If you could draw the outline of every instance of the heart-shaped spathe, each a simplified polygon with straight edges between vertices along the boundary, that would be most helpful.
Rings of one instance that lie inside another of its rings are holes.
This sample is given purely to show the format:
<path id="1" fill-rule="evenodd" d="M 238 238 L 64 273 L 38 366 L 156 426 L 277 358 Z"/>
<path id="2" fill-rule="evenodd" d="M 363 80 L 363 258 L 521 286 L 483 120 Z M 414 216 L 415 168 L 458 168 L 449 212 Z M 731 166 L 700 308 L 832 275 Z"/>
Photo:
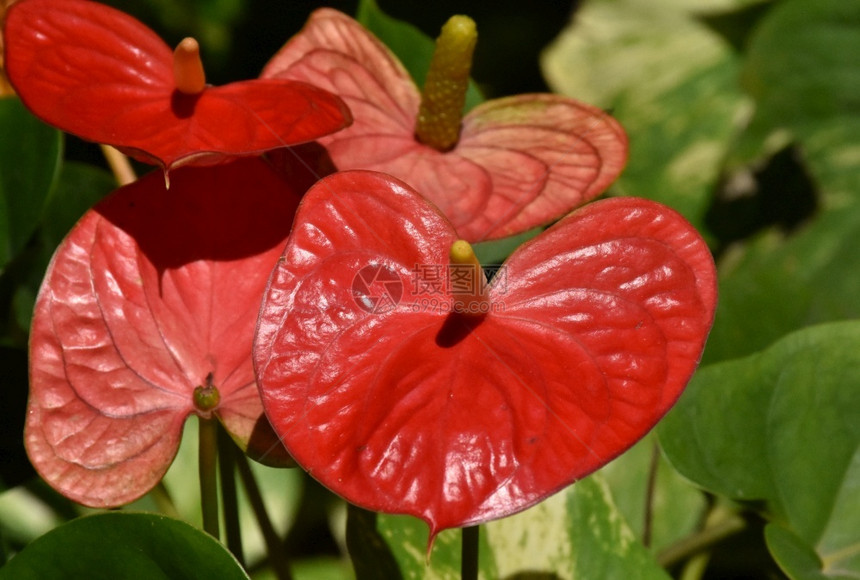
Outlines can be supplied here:
<path id="1" fill-rule="evenodd" d="M 613 198 L 584 206 L 514 252 L 491 281 L 485 315 L 453 314 L 452 278 L 448 278 L 449 250 L 456 238 L 453 226 L 437 209 L 404 183 L 380 173 L 353 170 L 324 178 L 305 195 L 284 255 L 273 273 L 263 304 L 253 352 L 266 415 L 294 458 L 326 487 L 366 509 L 415 515 L 428 522 L 432 537 L 442 529 L 474 524 L 523 510 L 605 464 L 642 438 L 675 403 L 697 365 L 715 312 L 715 268 L 708 248 L 695 229 L 676 212 L 657 203 L 637 198 Z"/>
<path id="2" fill-rule="evenodd" d="M 83 216 L 62 243 L 51 261 L 36 302 L 30 340 L 30 392 L 24 442 L 33 465 L 47 482 L 68 498 L 93 507 L 117 507 L 140 497 L 158 483 L 175 457 L 184 423 L 190 414 L 217 417 L 249 456 L 274 464 L 291 463 L 267 423 L 255 383 L 251 351 L 258 309 L 269 274 L 285 244 L 300 194 L 259 158 L 245 158 L 212 167 L 185 167 L 176 169 L 169 192 L 160 174 L 152 173 L 110 195 Z M 213 408 L 202 409 L 196 404 L 195 387 L 217 387 L 220 400 Z"/>

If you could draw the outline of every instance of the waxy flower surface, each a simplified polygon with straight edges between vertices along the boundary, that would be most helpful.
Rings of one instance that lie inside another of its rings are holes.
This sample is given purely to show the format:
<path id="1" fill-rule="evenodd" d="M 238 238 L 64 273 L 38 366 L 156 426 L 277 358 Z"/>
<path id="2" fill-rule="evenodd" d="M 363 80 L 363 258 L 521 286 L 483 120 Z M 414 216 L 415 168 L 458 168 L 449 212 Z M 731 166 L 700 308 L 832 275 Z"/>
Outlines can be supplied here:
<path id="1" fill-rule="evenodd" d="M 367 169 L 388 173 L 405 181 L 437 205 L 453 223 L 459 236 L 473 242 L 516 234 L 548 223 L 604 191 L 620 172 L 627 158 L 627 139 L 619 123 L 597 108 L 565 97 L 546 94 L 521 95 L 488 101 L 474 108 L 463 118 L 456 144 L 442 152 L 415 137 L 421 99 L 419 90 L 402 65 L 388 49 L 353 19 L 331 8 L 315 11 L 302 31 L 287 43 L 266 66 L 261 77 L 297 79 L 314 84 L 343 97 L 355 119 L 352 127 L 320 139 L 338 170 Z"/>
<path id="2" fill-rule="evenodd" d="M 134 18 L 105 5 L 85 0 L 20 0 L 8 10 L 4 31 L 6 73 L 22 101 L 45 122 L 92 141 L 113 145 L 137 159 L 162 166 L 166 170 L 184 164 L 209 164 L 240 155 L 256 155 L 274 148 L 306 142 L 346 126 L 350 121 L 349 111 L 340 99 L 321 89 L 302 82 L 268 79 L 241 81 L 217 87 L 206 85 L 196 41 L 187 38 L 173 52 L 156 34 Z"/>
<path id="3" fill-rule="evenodd" d="M 614 197 L 582 207 L 515 251 L 486 287 L 464 288 L 454 273 L 475 264 L 471 249 L 442 212 L 402 181 L 371 171 L 345 171 L 323 179 L 306 193 L 296 217 L 296 225 L 266 291 L 253 351 L 265 412 L 290 453 L 315 478 L 350 501 L 371 510 L 411 514 L 428 522 L 432 537 L 442 529 L 478 523 L 522 510 L 599 468 L 643 437 L 677 400 L 698 363 L 714 315 L 716 294 L 714 262 L 701 236 L 677 213 L 652 201 Z M 470 281 L 481 285 L 483 273 Z"/>
<path id="4" fill-rule="evenodd" d="M 58 249 L 50 265 L 36 303 L 30 342 L 31 387 L 24 443 L 33 464 L 42 477 L 64 495 L 86 505 L 103 507 L 122 505 L 144 494 L 160 480 L 176 454 L 184 421 L 193 412 L 204 418 L 217 417 L 249 455 L 274 463 L 287 459 L 264 416 L 253 373 L 251 347 L 260 301 L 270 272 L 284 246 L 300 196 L 259 158 L 248 158 L 212 167 L 188 167 L 175 170 L 169 192 L 157 171 L 115 192 L 83 216 Z"/>

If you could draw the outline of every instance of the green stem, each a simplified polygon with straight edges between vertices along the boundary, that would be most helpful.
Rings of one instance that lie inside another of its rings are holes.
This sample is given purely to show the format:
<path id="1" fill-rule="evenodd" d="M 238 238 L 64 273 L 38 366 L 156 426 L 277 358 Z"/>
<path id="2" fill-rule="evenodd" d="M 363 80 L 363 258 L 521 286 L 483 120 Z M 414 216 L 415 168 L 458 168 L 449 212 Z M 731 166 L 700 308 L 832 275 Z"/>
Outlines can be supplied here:
<path id="1" fill-rule="evenodd" d="M 479 567 L 479 543 L 480 525 L 466 527 L 461 529 L 461 540 L 462 544 L 461 551 L 461 580 L 477 580 Z"/>
<path id="2" fill-rule="evenodd" d="M 654 496 L 656 487 L 656 480 L 659 463 L 660 450 L 656 439 L 653 440 L 647 483 L 644 508 L 642 542 L 645 547 L 650 547 L 652 535 L 653 509 Z"/>
<path id="3" fill-rule="evenodd" d="M 218 424 L 216 419 L 210 419 L 198 418 L 199 434 L 199 475 L 203 525 L 203 529 L 216 539 L 220 539 L 218 499 L 217 464 L 217 438 Z"/>
<path id="4" fill-rule="evenodd" d="M 181 516 L 172 499 L 162 479 L 150 492 L 160 512 L 175 519 L 181 519 Z"/>
<path id="5" fill-rule="evenodd" d="M 681 571 L 679 576 L 679 580 L 701 580 L 704 576 L 711 558 L 711 554 L 707 553 L 701 553 L 692 557 L 686 562 Z"/>
<path id="6" fill-rule="evenodd" d="M 274 572 L 279 580 L 291 580 L 292 577 L 287 557 L 281 546 L 281 541 L 269 517 L 260 491 L 247 459 L 244 455 L 238 455 L 236 464 L 241 479 L 256 517 L 267 548 L 270 563 Z"/>
<path id="7" fill-rule="evenodd" d="M 221 496 L 224 513 L 225 531 L 227 547 L 243 567 L 245 566 L 242 547 L 242 541 L 235 474 L 236 466 L 236 457 L 237 447 L 225 429 L 221 428 L 218 431 L 219 471 L 221 486 Z"/>
<path id="8" fill-rule="evenodd" d="M 709 525 L 700 531 L 687 537 L 663 550 L 657 556 L 658 564 L 667 569 L 682 561 L 697 555 L 727 538 L 744 530 L 747 524 L 743 518 L 733 513 L 716 513 L 710 519 Z"/>
<path id="9" fill-rule="evenodd" d="M 115 178 L 119 185 L 126 185 L 135 181 L 137 178 L 133 167 L 127 156 L 109 145 L 102 144 L 101 149 L 106 160 Z"/>
<path id="10" fill-rule="evenodd" d="M 400 567 L 388 543 L 377 527 L 378 514 L 356 506 L 347 502 L 346 544 L 356 578 L 402 578 Z"/>

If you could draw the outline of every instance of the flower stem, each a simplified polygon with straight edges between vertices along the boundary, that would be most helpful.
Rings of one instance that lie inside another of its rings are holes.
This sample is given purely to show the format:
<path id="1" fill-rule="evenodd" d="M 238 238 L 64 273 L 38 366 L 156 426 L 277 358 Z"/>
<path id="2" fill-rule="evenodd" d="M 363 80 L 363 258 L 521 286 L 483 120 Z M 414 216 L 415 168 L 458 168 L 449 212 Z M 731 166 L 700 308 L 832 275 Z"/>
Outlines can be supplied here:
<path id="1" fill-rule="evenodd" d="M 461 580 L 477 580 L 479 568 L 479 549 L 480 529 L 479 525 L 465 527 L 461 529 Z"/>
<path id="2" fill-rule="evenodd" d="M 746 521 L 738 515 L 724 508 L 717 507 L 709 514 L 705 528 L 666 548 L 657 555 L 658 564 L 667 569 L 678 563 L 701 553 L 725 539 L 746 529 Z"/>
<path id="3" fill-rule="evenodd" d="M 703 552 L 691 557 L 683 566 L 678 576 L 679 580 L 702 580 L 704 576 L 711 559 L 711 553 Z"/>
<path id="4" fill-rule="evenodd" d="M 221 485 L 221 496 L 224 514 L 225 531 L 227 548 L 236 558 L 243 567 L 245 566 L 243 554 L 237 492 L 235 476 L 237 447 L 224 428 L 218 428 L 219 473 Z"/>
<path id="5" fill-rule="evenodd" d="M 260 491 L 246 456 L 237 454 L 236 466 L 254 512 L 266 545 L 270 563 L 276 576 L 280 580 L 291 580 L 292 577 L 287 557 L 282 548 L 280 539 L 269 517 Z"/>
<path id="6" fill-rule="evenodd" d="M 650 547 L 652 538 L 653 510 L 654 497 L 656 488 L 656 482 L 660 453 L 659 446 L 655 438 L 652 447 L 645 497 L 643 524 L 642 542 L 645 547 Z"/>
<path id="7" fill-rule="evenodd" d="M 116 180 L 119 185 L 126 185 L 135 181 L 137 177 L 129 159 L 121 152 L 110 145 L 102 144 L 101 146 L 102 152 Z"/>
<path id="8" fill-rule="evenodd" d="M 446 151 L 455 146 L 459 138 L 460 127 L 474 51 L 477 40 L 476 24 L 469 16 L 455 15 L 450 18 L 442 28 L 440 35 L 437 39 L 436 46 L 422 92 L 420 106 L 415 131 L 416 138 L 421 142 L 440 151 Z"/>
<path id="9" fill-rule="evenodd" d="M 154 487 L 150 493 L 159 511 L 168 516 L 175 519 L 181 519 L 181 516 L 173 501 L 162 479 L 155 487 Z"/>
<path id="10" fill-rule="evenodd" d="M 199 439 L 198 443 L 200 492 L 202 509 L 203 529 L 216 539 L 220 539 L 219 513 L 218 502 L 217 463 L 217 438 L 218 424 L 216 419 L 205 419 L 199 416 L 198 421 Z"/>

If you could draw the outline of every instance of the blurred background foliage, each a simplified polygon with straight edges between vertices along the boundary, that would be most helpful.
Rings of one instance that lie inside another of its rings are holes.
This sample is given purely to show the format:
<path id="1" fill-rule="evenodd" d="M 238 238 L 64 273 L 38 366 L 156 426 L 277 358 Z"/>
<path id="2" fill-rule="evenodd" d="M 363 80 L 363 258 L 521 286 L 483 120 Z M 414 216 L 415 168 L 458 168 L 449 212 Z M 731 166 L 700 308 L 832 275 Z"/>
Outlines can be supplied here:
<path id="1" fill-rule="evenodd" d="M 666 577 L 656 564 L 682 579 L 783 578 L 801 579 L 850 578 L 860 576 L 860 364 L 860 251 L 860 2 L 841 0 L 584 0 L 575 3 L 546 0 L 481 2 L 377 0 L 382 11 L 434 37 L 449 15 L 462 12 L 475 18 L 480 36 L 472 76 L 488 98 L 526 92 L 554 91 L 604 107 L 620 120 L 631 138 L 630 162 L 609 194 L 649 197 L 679 210 L 705 235 L 716 257 L 720 276 L 720 306 L 702 364 L 687 393 L 655 434 L 587 480 L 527 512 L 487 525 L 482 551 L 484 577 L 611 578 L 607 562 L 623 559 L 643 578 Z M 2 109 L 19 134 L 44 133 L 33 156 L 45 160 L 48 183 L 32 194 L 52 226 L 11 231 L 0 252 L 0 486 L 0 558 L 56 525 L 80 513 L 36 480 L 20 445 L 26 394 L 26 340 L 29 311 L 50 253 L 78 215 L 113 187 L 98 147 L 29 124 L 14 111 Z M 154 28 L 172 46 L 188 34 L 200 39 L 209 81 L 216 84 L 253 77 L 317 7 L 327 5 L 355 15 L 358 1 L 246 0 L 110 0 Z M 255 466 L 276 516 L 275 524 L 306 578 L 339 578 L 351 574 L 341 558 L 351 537 L 382 539 L 383 553 L 364 554 L 365 562 L 394 562 L 405 577 L 422 577 L 425 562 L 420 529 L 395 517 L 355 517 L 347 530 L 345 506 L 300 472 L 278 472 Z M 175 463 L 165 482 L 184 520 L 198 519 L 193 455 Z M 457 543 L 443 535 L 432 556 L 434 577 L 453 577 Z M 611 558 L 571 556 L 571 546 L 582 545 L 601 555 L 601 537 L 625 548 Z M 3 198 L 3 158 L 25 167 L 18 142 L 0 141 L 0 202 Z M 248 538 L 248 553 L 260 557 L 258 538 Z M 159 509 L 152 497 L 135 507 Z M 253 577 L 269 577 L 263 564 Z M 26 215 L 33 207 L 7 208 Z"/>
<path id="2" fill-rule="evenodd" d="M 274 52 L 299 30 L 314 9 L 327 6 L 355 15 L 359 0 L 111 0 L 105 2 L 134 15 L 154 28 L 174 47 L 184 36 L 195 36 L 201 42 L 207 73 L 215 85 L 256 75 Z M 467 14 L 476 21 L 480 37 L 472 74 L 483 86 L 488 97 L 547 90 L 538 62 L 538 54 L 566 25 L 575 5 L 565 1 L 537 0 L 529 3 L 526 10 L 521 1 L 499 0 L 491 3 L 445 0 L 422 2 L 411 0 L 378 0 L 377 5 L 385 14 L 414 25 L 431 38 L 435 38 L 444 22 L 455 13 Z"/>

